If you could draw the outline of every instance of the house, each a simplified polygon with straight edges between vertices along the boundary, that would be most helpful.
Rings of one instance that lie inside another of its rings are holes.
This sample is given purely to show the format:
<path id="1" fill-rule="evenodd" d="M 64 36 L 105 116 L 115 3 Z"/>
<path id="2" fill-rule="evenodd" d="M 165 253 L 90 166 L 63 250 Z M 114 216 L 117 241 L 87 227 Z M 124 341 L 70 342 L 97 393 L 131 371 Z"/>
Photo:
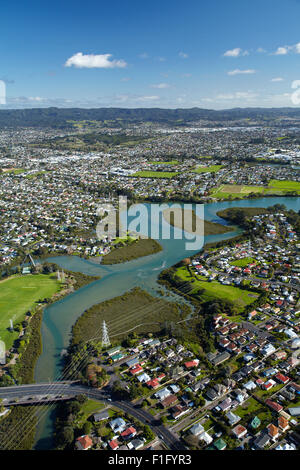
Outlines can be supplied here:
<path id="1" fill-rule="evenodd" d="M 226 351 L 218 355 L 211 360 L 211 363 L 215 366 L 217 366 L 225 361 L 231 357 L 230 353 Z"/>
<path id="2" fill-rule="evenodd" d="M 267 377 L 274 375 L 279 370 L 272 368 L 270 368 L 268 369 L 263 372 L 263 374 L 266 378 Z"/>
<path id="3" fill-rule="evenodd" d="M 229 422 L 230 426 L 232 426 L 239 422 L 241 419 L 242 418 L 237 415 L 235 415 L 232 411 L 228 411 L 226 414 L 226 416 Z"/>
<path id="4" fill-rule="evenodd" d="M 219 438 L 218 440 L 214 442 L 214 445 L 217 450 L 225 450 L 225 449 L 227 445 L 223 439 Z"/>
<path id="5" fill-rule="evenodd" d="M 247 430 L 244 426 L 240 425 L 238 425 L 234 427 L 232 431 L 236 438 L 240 439 L 246 435 L 247 434 Z"/>
<path id="6" fill-rule="evenodd" d="M 247 390 L 249 391 L 253 390 L 258 386 L 254 383 L 255 382 L 251 380 L 245 384 L 244 385 L 243 387 Z"/>
<path id="7" fill-rule="evenodd" d="M 96 413 L 93 415 L 93 418 L 95 422 L 99 422 L 104 420 L 109 419 L 109 414 L 107 410 L 103 410 L 102 412 Z"/>
<path id="8" fill-rule="evenodd" d="M 296 417 L 300 416 L 300 407 L 298 406 L 296 407 L 292 407 L 288 408 L 288 411 L 291 416 L 295 416 Z"/>
<path id="9" fill-rule="evenodd" d="M 283 416 L 279 416 L 278 421 L 278 426 L 280 430 L 285 431 L 289 428 L 289 423 L 287 419 Z"/>
<path id="10" fill-rule="evenodd" d="M 189 361 L 184 364 L 187 369 L 194 368 L 192 367 L 197 367 L 199 363 L 199 360 L 197 359 L 193 359 L 195 360 Z"/>
<path id="11" fill-rule="evenodd" d="M 170 395 L 171 395 L 171 394 L 170 390 L 166 387 L 164 388 L 159 391 L 155 393 L 155 397 L 159 400 L 161 401 L 163 400 Z"/>
<path id="12" fill-rule="evenodd" d="M 253 430 L 254 428 L 254 430 L 258 428 L 261 424 L 261 421 L 256 415 L 251 421 L 250 425 Z"/>
<path id="13" fill-rule="evenodd" d="M 126 427 L 126 422 L 121 418 L 117 418 L 113 420 L 109 423 L 109 424 L 112 430 L 116 433 L 120 433 L 124 431 Z"/>
<path id="14" fill-rule="evenodd" d="M 130 368 L 138 364 L 139 363 L 139 359 L 138 358 L 134 358 L 129 360 L 126 362 L 126 365 Z"/>
<path id="15" fill-rule="evenodd" d="M 253 312 L 249 312 L 248 316 L 248 320 L 250 320 L 255 316 L 257 315 L 257 311 L 255 310 L 251 311 Z"/>
<path id="16" fill-rule="evenodd" d="M 266 433 L 264 433 L 264 434 L 257 437 L 254 442 L 254 446 L 259 450 L 263 450 L 270 442 L 270 436 Z"/>
<path id="17" fill-rule="evenodd" d="M 177 386 L 179 385 L 173 384 L 171 385 L 169 385 L 169 388 L 173 391 L 171 392 L 176 393 L 180 392 L 180 387 Z"/>
<path id="18" fill-rule="evenodd" d="M 239 403 L 243 403 L 248 397 L 248 394 L 243 390 L 237 389 L 234 391 L 236 398 L 236 399 Z"/>
<path id="19" fill-rule="evenodd" d="M 121 437 L 125 440 L 133 438 L 136 434 L 137 431 L 136 430 L 133 426 L 128 427 L 126 430 L 121 433 Z"/>
<path id="20" fill-rule="evenodd" d="M 87 450 L 92 447 L 93 443 L 92 439 L 87 435 L 85 435 L 78 437 L 76 440 L 75 446 L 77 450 Z"/>
<path id="21" fill-rule="evenodd" d="M 150 376 L 146 373 L 144 373 L 146 372 L 142 373 L 136 376 L 140 383 L 141 382 L 146 382 L 146 383 L 151 380 Z"/>
<path id="22" fill-rule="evenodd" d="M 287 353 L 284 351 L 276 351 L 274 354 L 274 359 L 277 360 L 282 360 L 286 358 L 287 357 Z"/>
<path id="23" fill-rule="evenodd" d="M 195 424 L 191 427 L 189 431 L 191 431 L 189 432 L 195 436 L 197 436 L 200 435 L 203 431 L 204 433 L 204 429 L 203 427 L 200 423 L 197 423 Z"/>
<path id="24" fill-rule="evenodd" d="M 275 375 L 275 377 L 280 383 L 287 384 L 289 382 L 289 378 L 280 373 L 279 373 Z"/>
<path id="25" fill-rule="evenodd" d="M 156 379 L 152 379 L 145 383 L 150 387 L 150 388 L 155 389 L 159 387 L 160 383 L 158 379 L 159 378 L 154 378 Z"/>
<path id="26" fill-rule="evenodd" d="M 264 356 L 268 356 L 273 353 L 277 349 L 274 346 L 269 343 L 267 343 L 261 350 L 262 355 Z"/>
<path id="27" fill-rule="evenodd" d="M 227 411 L 228 410 L 229 410 L 232 405 L 232 401 L 230 397 L 228 397 L 218 405 L 218 408 L 223 412 Z"/>
<path id="28" fill-rule="evenodd" d="M 180 418 L 181 417 L 189 411 L 189 407 L 188 406 L 174 405 L 176 406 L 172 407 L 170 411 L 172 416 L 175 420 Z"/>
<path id="29" fill-rule="evenodd" d="M 297 384 L 293 382 L 291 384 L 290 382 L 289 389 L 291 390 L 298 395 L 300 394 L 300 386 Z"/>
<path id="30" fill-rule="evenodd" d="M 296 448 L 295 444 L 285 443 L 284 444 L 280 444 L 274 449 L 277 450 L 285 450 L 283 451 L 292 450 L 296 450 Z"/>
<path id="31" fill-rule="evenodd" d="M 271 379 L 266 382 L 262 384 L 262 388 L 265 390 L 268 390 L 272 388 L 276 383 L 274 380 Z"/>
<path id="32" fill-rule="evenodd" d="M 206 432 L 204 432 L 199 435 L 199 440 L 202 441 L 203 439 L 208 446 L 213 440 L 213 438 Z"/>
<path id="33" fill-rule="evenodd" d="M 115 355 L 116 354 L 120 352 L 121 348 L 121 346 L 117 346 L 113 348 L 112 348 L 107 351 L 108 356 L 110 356 L 110 357 Z"/>
<path id="34" fill-rule="evenodd" d="M 268 434 L 272 440 L 276 440 L 278 438 L 279 434 L 279 429 L 272 423 L 267 426 L 268 432 Z"/>
<path id="35" fill-rule="evenodd" d="M 134 439 L 127 444 L 127 445 L 130 450 L 137 450 L 144 446 L 144 441 L 140 439 Z"/>
<path id="36" fill-rule="evenodd" d="M 273 401 L 269 399 L 268 398 L 265 402 L 267 406 L 268 406 L 275 411 L 279 413 L 279 412 L 283 410 L 283 407 L 279 404 L 278 403 Z"/>
<path id="37" fill-rule="evenodd" d="M 111 450 L 116 450 L 118 449 L 120 444 L 117 439 L 112 439 L 114 440 L 111 440 L 108 444 Z"/>
<path id="38" fill-rule="evenodd" d="M 168 406 L 172 405 L 178 401 L 178 400 L 177 396 L 173 394 L 174 395 L 170 395 L 161 401 L 161 405 L 165 408 L 170 407 Z"/>
<path id="39" fill-rule="evenodd" d="M 143 371 L 143 368 L 139 365 L 141 364 L 137 364 L 135 365 L 130 369 L 130 373 L 133 375 L 134 375 Z"/>

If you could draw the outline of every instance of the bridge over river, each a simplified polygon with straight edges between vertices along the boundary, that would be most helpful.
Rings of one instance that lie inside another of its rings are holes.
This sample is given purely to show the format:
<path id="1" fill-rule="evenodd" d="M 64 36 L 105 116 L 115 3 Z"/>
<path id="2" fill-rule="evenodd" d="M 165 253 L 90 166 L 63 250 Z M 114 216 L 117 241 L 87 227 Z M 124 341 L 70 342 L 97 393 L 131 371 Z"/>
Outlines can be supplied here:
<path id="1" fill-rule="evenodd" d="M 145 425 L 149 425 L 154 433 L 164 442 L 169 449 L 174 450 L 184 450 L 185 447 L 176 433 L 166 428 L 149 413 L 143 409 L 129 401 L 115 400 L 110 394 L 109 389 L 105 390 L 100 390 L 82 385 L 77 382 L 66 382 L 40 383 L 7 387 L 0 387 L 0 397 L 4 406 L 25 405 L 39 405 L 52 403 L 70 399 L 78 395 L 83 394 L 91 399 L 98 400 L 107 405 L 112 405 L 135 418 Z"/>

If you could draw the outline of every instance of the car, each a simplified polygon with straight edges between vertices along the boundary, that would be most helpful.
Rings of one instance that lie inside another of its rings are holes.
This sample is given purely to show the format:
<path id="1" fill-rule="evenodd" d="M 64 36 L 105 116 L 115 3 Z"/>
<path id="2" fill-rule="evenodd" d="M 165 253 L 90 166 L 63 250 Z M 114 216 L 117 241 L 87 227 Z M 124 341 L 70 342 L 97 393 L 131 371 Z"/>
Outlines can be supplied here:
<path id="1" fill-rule="evenodd" d="M 158 435 L 159 439 L 164 440 L 163 436 L 162 435 Z"/>
<path id="2" fill-rule="evenodd" d="M 113 400 L 109 398 L 107 400 L 111 402 Z"/>

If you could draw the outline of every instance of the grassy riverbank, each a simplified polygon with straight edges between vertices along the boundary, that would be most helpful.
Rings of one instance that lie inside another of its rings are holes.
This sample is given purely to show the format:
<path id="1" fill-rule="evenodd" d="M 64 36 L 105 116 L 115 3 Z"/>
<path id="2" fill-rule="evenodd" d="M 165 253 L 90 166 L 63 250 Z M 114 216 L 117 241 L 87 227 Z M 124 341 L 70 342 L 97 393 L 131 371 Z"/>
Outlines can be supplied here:
<path id="1" fill-rule="evenodd" d="M 170 225 L 184 230 L 189 233 L 195 233 L 202 236 L 204 231 L 204 236 L 222 234 L 230 232 L 234 230 L 234 227 L 227 226 L 217 223 L 200 219 L 196 214 L 194 210 L 185 210 L 183 214 L 184 209 L 178 208 L 173 209 L 167 209 L 163 211 L 163 217 Z"/>
<path id="2" fill-rule="evenodd" d="M 139 288 L 134 289 L 122 295 L 94 306 L 84 312 L 80 318 L 76 321 L 72 331 L 72 344 L 77 344 L 81 341 L 86 341 L 95 338 L 101 339 L 101 325 L 104 319 L 107 323 L 111 333 L 111 339 L 118 342 L 127 337 L 129 332 L 133 331 L 144 334 L 150 332 L 154 333 L 161 330 L 165 321 L 178 321 L 181 319 L 180 310 L 185 309 L 185 314 L 189 310 L 187 306 L 178 306 L 173 302 L 151 296 L 151 295 Z"/>
<path id="3" fill-rule="evenodd" d="M 149 255 L 154 254 L 162 250 L 161 246 L 156 240 L 150 239 L 137 239 L 139 240 L 134 240 L 129 244 L 121 247 L 115 248 L 109 253 L 102 258 L 102 264 L 108 265 L 113 264 L 118 264 L 145 256 Z"/>

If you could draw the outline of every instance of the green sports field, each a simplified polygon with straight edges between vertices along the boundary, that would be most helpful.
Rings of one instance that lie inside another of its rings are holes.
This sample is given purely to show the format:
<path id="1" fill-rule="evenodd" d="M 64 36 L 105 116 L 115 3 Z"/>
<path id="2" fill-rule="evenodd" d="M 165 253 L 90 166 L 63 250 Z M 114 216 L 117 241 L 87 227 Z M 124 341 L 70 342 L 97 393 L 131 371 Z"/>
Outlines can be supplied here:
<path id="1" fill-rule="evenodd" d="M 249 265 L 247 264 L 254 263 L 257 261 L 254 258 L 250 257 L 244 257 L 246 258 L 238 259 L 237 259 L 229 263 L 231 265 L 239 267 L 245 267 Z"/>
<path id="2" fill-rule="evenodd" d="M 140 171 L 132 175 L 134 177 L 153 178 L 171 178 L 179 174 L 178 172 L 165 172 L 147 171 Z"/>
<path id="3" fill-rule="evenodd" d="M 246 185 L 224 184 L 214 189 L 211 195 L 217 198 L 226 198 L 230 197 L 238 198 L 242 198 L 251 193 L 261 193 L 262 196 L 266 194 L 283 195 L 288 192 L 292 191 L 296 191 L 300 196 L 300 183 L 295 181 L 282 180 L 271 180 L 267 187 L 251 185 Z"/>
<path id="4" fill-rule="evenodd" d="M 269 183 L 269 187 L 277 190 L 286 192 L 287 191 L 297 191 L 299 195 L 300 193 L 300 182 L 285 180 L 284 181 L 278 180 L 271 180 Z"/>
<path id="5" fill-rule="evenodd" d="M 8 328 L 10 324 L 9 320 L 12 319 L 15 324 L 23 320 L 27 311 L 32 310 L 38 301 L 46 298 L 50 298 L 55 292 L 59 291 L 60 287 L 55 275 L 48 275 L 39 274 L 35 275 L 18 276 L 9 278 L 0 282 L 0 338 L 6 343 L 6 349 L 10 348 L 15 340 L 18 336 L 18 332 L 10 332 Z"/>
<path id="6" fill-rule="evenodd" d="M 179 163 L 178 160 L 174 160 L 170 161 L 153 161 L 149 162 L 152 164 L 163 165 L 177 165 Z"/>
<path id="7" fill-rule="evenodd" d="M 219 171 L 219 170 L 224 167 L 221 165 L 212 165 L 208 166 L 199 166 L 195 169 L 192 171 L 195 173 L 215 172 Z"/>

